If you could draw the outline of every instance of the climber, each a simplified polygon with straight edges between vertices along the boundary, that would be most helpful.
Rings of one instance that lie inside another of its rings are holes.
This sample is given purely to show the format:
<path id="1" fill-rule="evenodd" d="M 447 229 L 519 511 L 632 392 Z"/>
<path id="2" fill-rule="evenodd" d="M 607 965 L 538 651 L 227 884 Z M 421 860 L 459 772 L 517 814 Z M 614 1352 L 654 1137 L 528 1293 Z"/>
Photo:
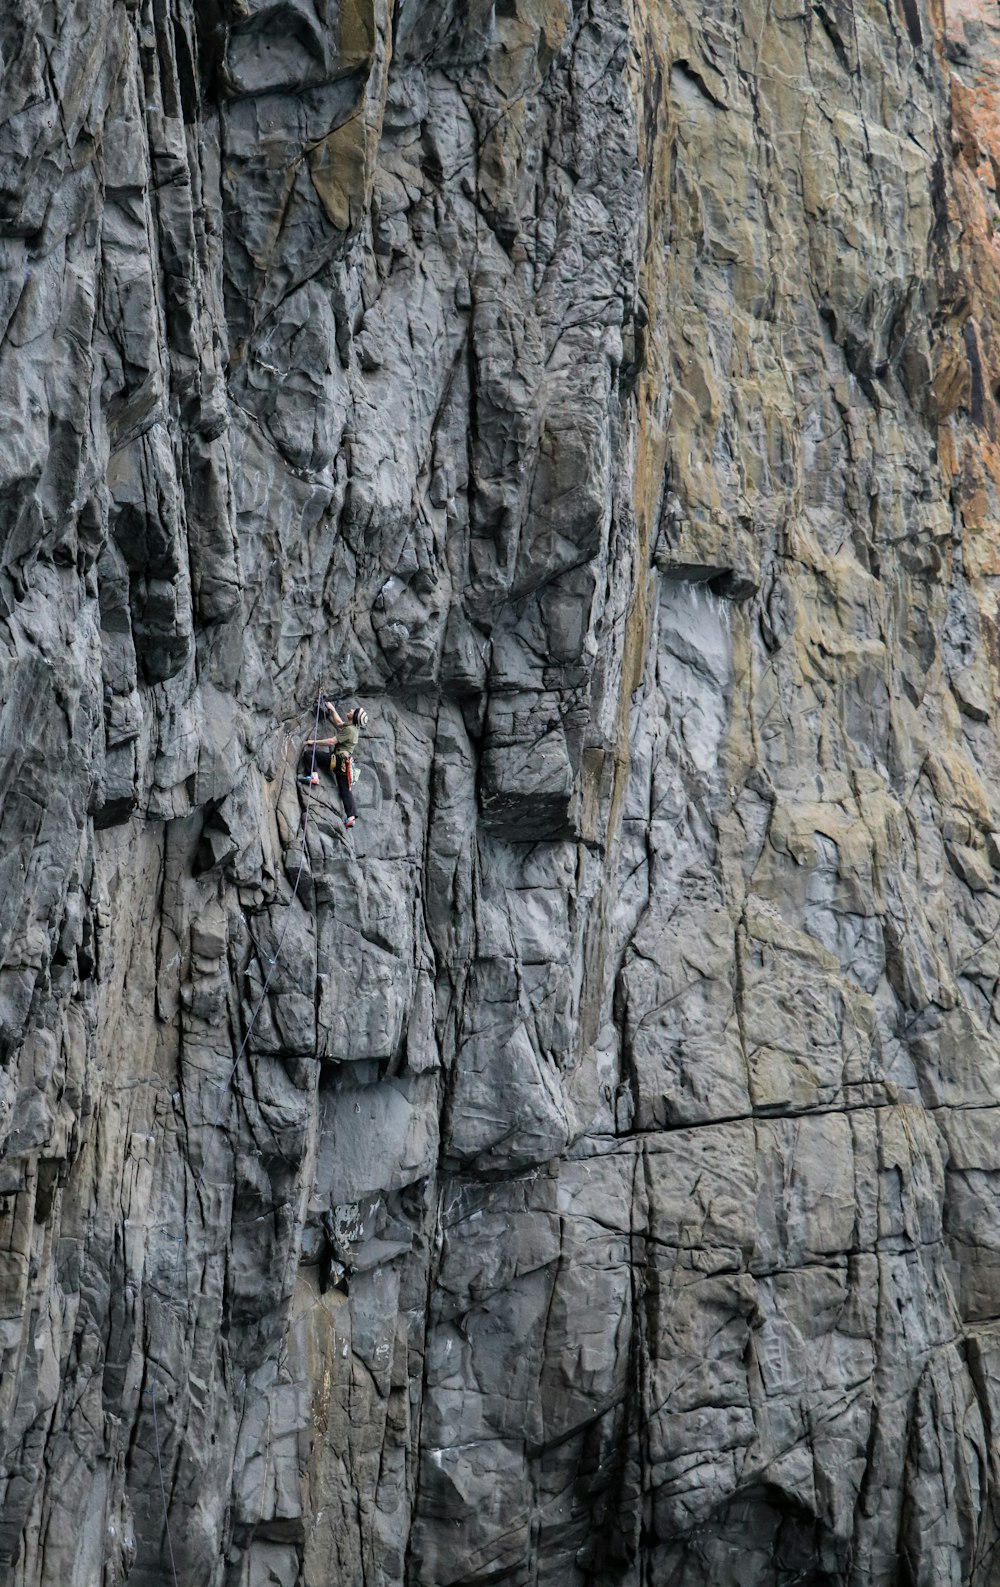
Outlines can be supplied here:
<path id="1" fill-rule="evenodd" d="M 322 695 L 321 702 L 326 712 L 338 730 L 335 737 L 310 739 L 306 741 L 304 759 L 310 768 L 315 765 L 335 775 L 345 816 L 345 828 L 352 828 L 357 818 L 357 811 L 353 791 L 354 780 L 353 755 L 358 743 L 360 730 L 368 725 L 368 713 L 361 707 L 356 707 L 347 713 L 346 719 L 341 717 L 336 707 Z"/>

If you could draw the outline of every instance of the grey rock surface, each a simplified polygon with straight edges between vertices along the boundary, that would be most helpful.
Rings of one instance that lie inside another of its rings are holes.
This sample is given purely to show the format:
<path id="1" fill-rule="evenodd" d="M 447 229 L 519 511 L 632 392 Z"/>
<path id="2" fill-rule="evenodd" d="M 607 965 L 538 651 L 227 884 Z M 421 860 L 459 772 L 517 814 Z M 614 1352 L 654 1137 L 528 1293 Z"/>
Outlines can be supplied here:
<path id="1" fill-rule="evenodd" d="M 0 2 L 0 1581 L 32 1587 L 993 1587 L 1000 1579 L 1000 748 L 998 744 L 1000 27 L 982 0 L 495 0 L 28 0 Z M 346 831 L 332 779 L 311 793 L 295 776 L 320 691 L 367 708 L 357 826 Z"/>

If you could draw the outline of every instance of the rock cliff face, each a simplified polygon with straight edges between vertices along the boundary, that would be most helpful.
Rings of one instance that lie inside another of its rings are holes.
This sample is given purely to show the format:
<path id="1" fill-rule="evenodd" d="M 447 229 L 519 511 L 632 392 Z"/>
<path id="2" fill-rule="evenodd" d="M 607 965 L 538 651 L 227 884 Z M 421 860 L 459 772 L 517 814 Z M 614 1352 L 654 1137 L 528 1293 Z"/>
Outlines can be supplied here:
<path id="1" fill-rule="evenodd" d="M 1000 23 L 979 0 L 6 0 L 0 7 L 0 1579 L 24 1587 L 474 1587 L 993 1587 L 1000 1566 Z M 321 689 L 370 711 L 353 832 L 328 778 L 312 796 L 295 775 Z"/>

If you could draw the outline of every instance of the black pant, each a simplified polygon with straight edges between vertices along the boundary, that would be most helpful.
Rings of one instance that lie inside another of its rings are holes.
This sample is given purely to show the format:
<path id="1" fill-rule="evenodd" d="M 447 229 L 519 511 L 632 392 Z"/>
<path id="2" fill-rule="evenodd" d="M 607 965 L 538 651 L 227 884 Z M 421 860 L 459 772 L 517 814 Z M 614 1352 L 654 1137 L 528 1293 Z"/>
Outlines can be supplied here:
<path id="1" fill-rule="evenodd" d="M 334 766 L 336 779 L 344 812 L 346 818 L 355 818 L 357 813 L 355 800 L 352 789 L 353 777 L 350 757 L 345 757 L 341 759 L 335 759 Z"/>
<path id="2" fill-rule="evenodd" d="M 335 750 L 326 746 L 316 746 L 314 751 L 311 747 L 303 751 L 302 768 L 304 774 L 308 775 L 314 767 L 334 776 L 337 784 L 345 816 L 346 818 L 357 817 L 356 805 L 352 791 L 353 779 L 350 757 L 337 755 Z"/>

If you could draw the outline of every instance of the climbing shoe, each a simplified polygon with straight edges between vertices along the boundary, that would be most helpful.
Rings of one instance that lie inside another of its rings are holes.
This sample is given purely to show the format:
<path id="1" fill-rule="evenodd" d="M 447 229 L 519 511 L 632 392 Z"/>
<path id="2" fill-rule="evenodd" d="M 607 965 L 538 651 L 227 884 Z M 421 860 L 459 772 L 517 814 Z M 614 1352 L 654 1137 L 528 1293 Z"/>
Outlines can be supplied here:
<path id="1" fill-rule="evenodd" d="M 356 816 L 351 816 L 346 819 L 345 826 L 348 830 L 353 827 L 356 821 Z"/>

